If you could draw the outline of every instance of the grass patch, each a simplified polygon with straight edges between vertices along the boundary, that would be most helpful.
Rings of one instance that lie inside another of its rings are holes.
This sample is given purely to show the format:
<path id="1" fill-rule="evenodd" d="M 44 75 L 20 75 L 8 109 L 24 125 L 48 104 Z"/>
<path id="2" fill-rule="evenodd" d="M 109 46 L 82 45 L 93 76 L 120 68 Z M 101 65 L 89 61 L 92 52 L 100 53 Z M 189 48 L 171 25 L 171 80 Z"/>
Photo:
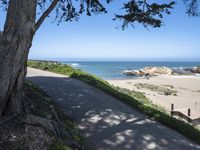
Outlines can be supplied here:
<path id="1" fill-rule="evenodd" d="M 172 117 L 166 113 L 164 109 L 148 101 L 144 94 L 139 92 L 114 87 L 107 82 L 93 75 L 91 75 L 78 69 L 75 69 L 67 65 L 65 65 L 57 63 L 58 64 L 48 62 L 30 61 L 29 61 L 27 66 L 31 67 L 50 71 L 62 74 L 78 79 L 99 89 L 115 97 L 123 102 L 128 104 L 151 117 L 152 117 L 169 127 L 176 130 L 180 133 L 193 140 L 199 143 L 200 143 L 200 130 L 193 126 L 182 121 Z M 150 87 L 157 91 L 157 87 Z M 160 87 L 159 90 L 161 90 Z"/>
<path id="2" fill-rule="evenodd" d="M 73 150 L 71 148 L 67 146 L 60 140 L 56 140 L 50 147 L 48 150 Z"/>
<path id="3" fill-rule="evenodd" d="M 138 88 L 141 88 L 149 90 L 154 92 L 158 92 L 165 95 L 172 95 L 177 94 L 177 91 L 176 90 L 172 90 L 168 88 L 152 84 L 144 83 L 138 83 L 134 85 Z"/>

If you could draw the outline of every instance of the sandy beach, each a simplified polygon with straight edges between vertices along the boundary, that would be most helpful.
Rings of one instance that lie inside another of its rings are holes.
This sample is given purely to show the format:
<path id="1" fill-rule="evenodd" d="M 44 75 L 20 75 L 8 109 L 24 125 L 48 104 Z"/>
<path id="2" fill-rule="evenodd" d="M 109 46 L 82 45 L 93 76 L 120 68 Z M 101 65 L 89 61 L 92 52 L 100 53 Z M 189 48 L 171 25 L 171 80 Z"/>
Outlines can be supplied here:
<path id="1" fill-rule="evenodd" d="M 156 104 L 163 107 L 168 111 L 170 111 L 172 102 L 174 105 L 175 109 L 186 109 L 186 111 L 189 107 L 191 110 L 191 115 L 194 116 L 200 116 L 200 77 L 195 76 L 191 76 L 165 75 L 158 75 L 160 76 L 151 77 L 150 79 L 140 78 L 135 79 L 117 80 L 108 80 L 109 83 L 115 86 L 117 86 L 131 90 L 140 91 L 140 92 L 144 92 L 147 97 L 151 101 Z M 153 86 L 170 90 L 175 91 L 175 94 L 170 95 L 166 95 L 161 92 L 155 91 L 144 87 L 144 85 Z"/>

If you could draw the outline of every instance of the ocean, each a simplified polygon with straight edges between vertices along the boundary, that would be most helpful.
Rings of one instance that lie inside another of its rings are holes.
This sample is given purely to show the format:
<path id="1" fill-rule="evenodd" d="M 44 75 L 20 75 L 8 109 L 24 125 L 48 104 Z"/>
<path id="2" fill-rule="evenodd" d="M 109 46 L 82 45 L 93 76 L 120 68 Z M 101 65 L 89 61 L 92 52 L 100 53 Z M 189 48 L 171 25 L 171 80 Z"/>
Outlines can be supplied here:
<path id="1" fill-rule="evenodd" d="M 181 69 L 185 68 L 196 67 L 199 65 L 200 65 L 200 62 L 143 62 L 123 61 L 71 61 L 73 62 L 67 61 L 63 61 L 60 63 L 68 64 L 74 67 L 75 68 L 80 69 L 84 71 L 97 76 L 106 80 L 111 79 L 121 79 L 136 78 L 133 76 L 128 76 L 123 74 L 123 71 L 126 70 L 137 70 L 141 69 L 145 67 L 152 66 L 162 67 L 163 66 L 168 67 L 174 69 Z"/>

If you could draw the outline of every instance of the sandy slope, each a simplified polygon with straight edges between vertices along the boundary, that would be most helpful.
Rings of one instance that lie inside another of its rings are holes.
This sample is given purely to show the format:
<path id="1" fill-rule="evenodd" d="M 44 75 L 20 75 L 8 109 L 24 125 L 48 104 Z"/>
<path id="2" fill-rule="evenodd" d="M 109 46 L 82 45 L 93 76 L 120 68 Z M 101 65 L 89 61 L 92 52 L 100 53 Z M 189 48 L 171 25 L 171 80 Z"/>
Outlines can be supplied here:
<path id="1" fill-rule="evenodd" d="M 187 108 L 185 109 L 191 108 L 192 112 L 192 115 L 197 115 L 197 113 L 200 117 L 200 77 L 192 76 L 173 76 L 161 75 L 163 76 L 158 76 L 150 78 L 149 80 L 145 79 L 140 79 L 120 80 L 111 80 L 108 82 L 114 85 L 132 90 L 134 89 L 135 90 L 145 92 L 147 97 L 152 101 L 157 104 L 163 106 L 168 110 L 172 109 L 171 108 L 171 103 L 175 104 L 175 108 Z M 175 88 L 172 89 L 178 91 L 177 96 L 169 96 L 161 95 L 157 92 L 153 92 L 153 91 L 142 88 L 141 89 L 137 89 L 135 85 L 135 84 L 139 83 L 145 83 L 157 85 L 164 87 L 166 87 L 166 85 L 171 85 Z"/>

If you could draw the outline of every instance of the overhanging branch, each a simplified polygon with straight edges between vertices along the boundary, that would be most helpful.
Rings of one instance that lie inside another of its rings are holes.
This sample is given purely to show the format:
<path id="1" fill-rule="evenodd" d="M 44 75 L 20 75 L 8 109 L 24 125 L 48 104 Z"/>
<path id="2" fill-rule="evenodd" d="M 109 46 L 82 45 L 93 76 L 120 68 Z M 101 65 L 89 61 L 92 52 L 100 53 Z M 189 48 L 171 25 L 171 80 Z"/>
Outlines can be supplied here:
<path id="1" fill-rule="evenodd" d="M 37 32 L 38 29 L 41 25 L 47 16 L 50 14 L 57 4 L 59 0 L 54 0 L 48 8 L 41 16 L 38 20 L 35 25 L 35 29 Z"/>

